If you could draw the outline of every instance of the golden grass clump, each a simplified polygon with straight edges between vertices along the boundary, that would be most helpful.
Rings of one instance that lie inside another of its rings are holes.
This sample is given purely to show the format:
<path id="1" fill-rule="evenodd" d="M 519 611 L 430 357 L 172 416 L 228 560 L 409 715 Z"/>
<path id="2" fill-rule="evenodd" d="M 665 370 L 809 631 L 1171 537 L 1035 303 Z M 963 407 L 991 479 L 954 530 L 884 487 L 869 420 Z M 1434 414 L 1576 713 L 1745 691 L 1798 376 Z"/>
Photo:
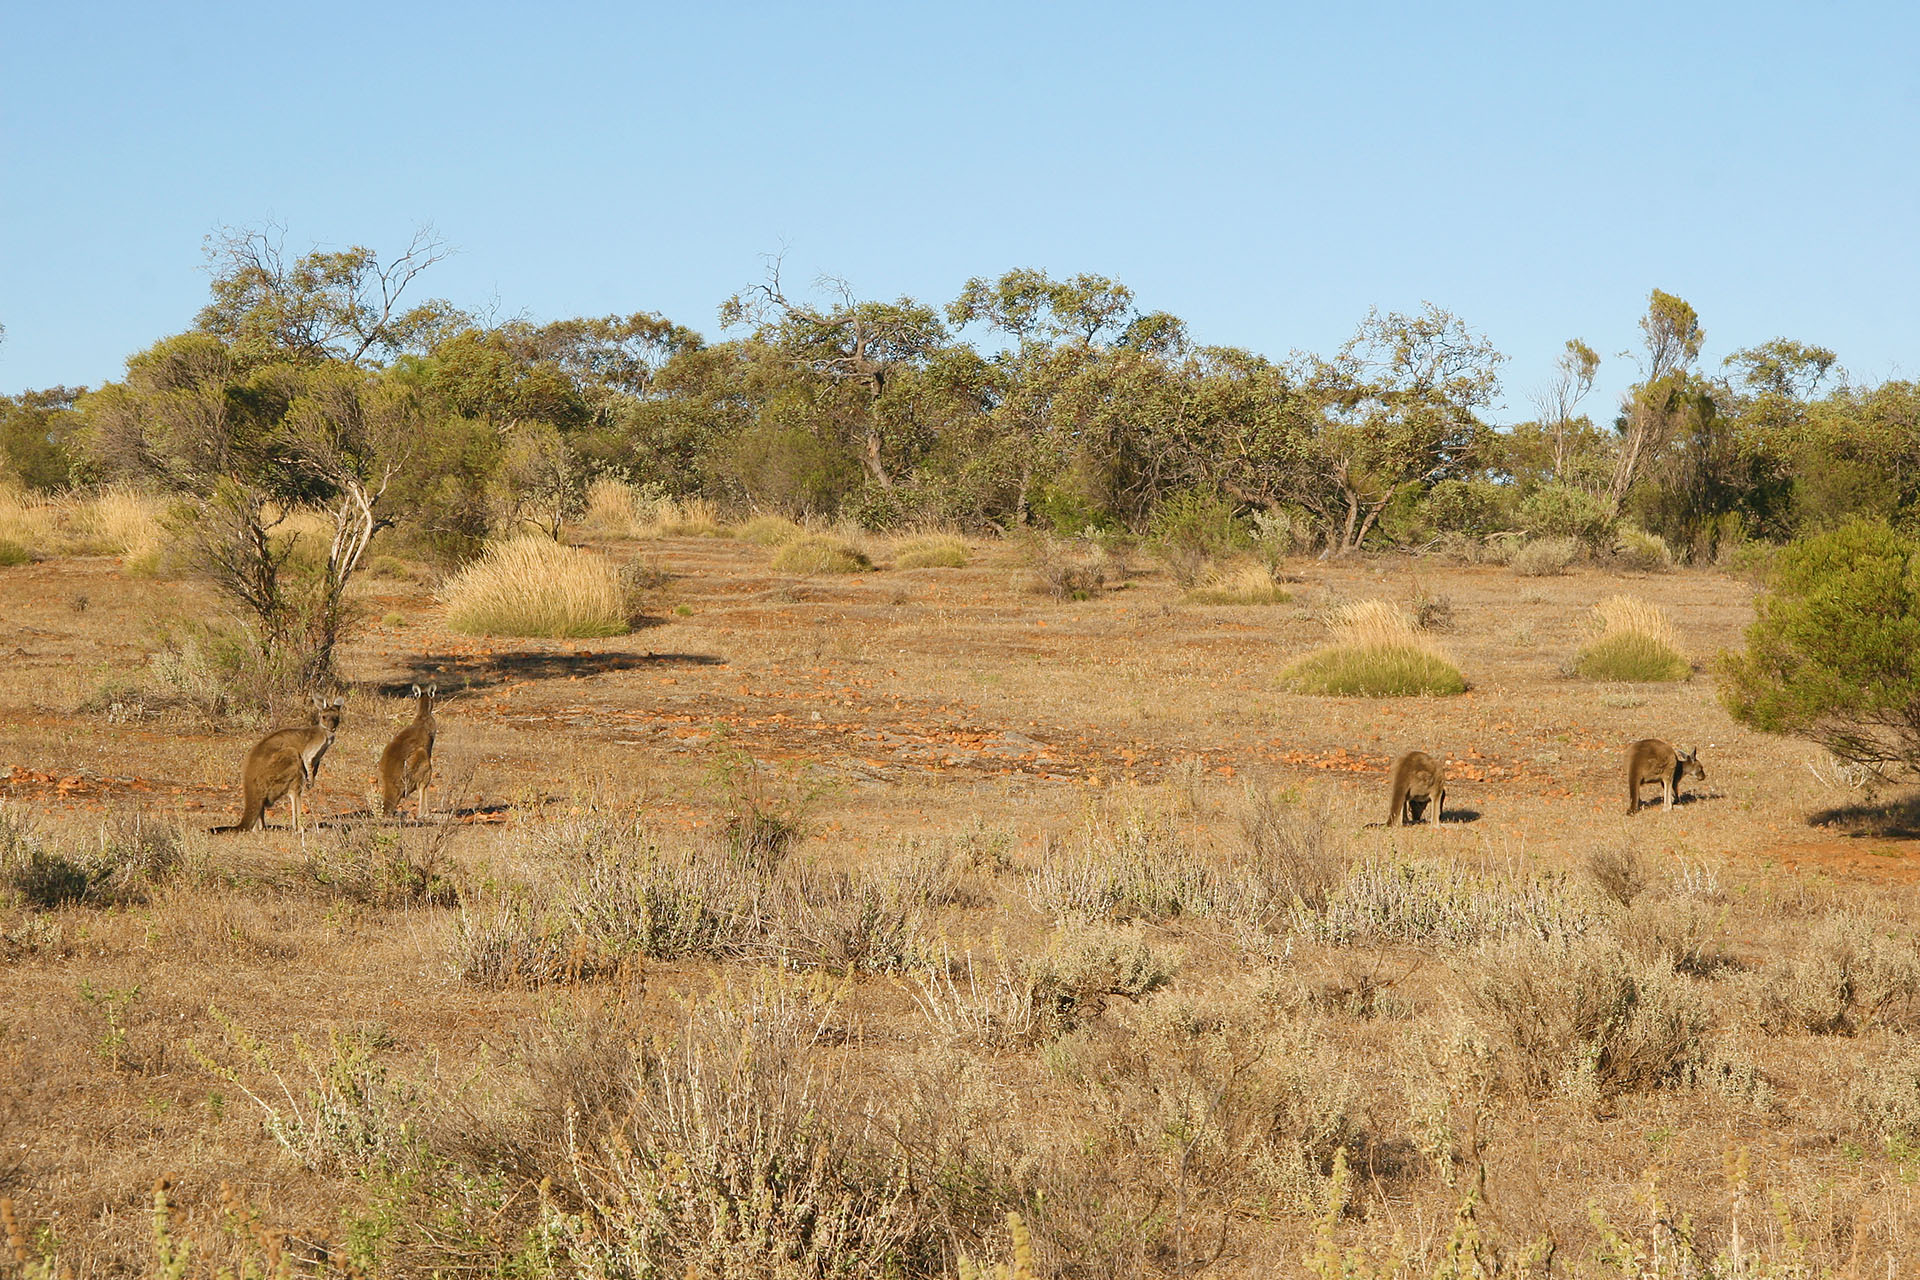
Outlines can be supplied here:
<path id="1" fill-rule="evenodd" d="M 894 559 L 895 567 L 899 569 L 938 568 L 963 568 L 969 563 L 970 551 L 964 539 L 951 535 L 924 535 L 904 540 L 897 548 Z"/>
<path id="2" fill-rule="evenodd" d="M 99 549 L 125 557 L 130 566 L 136 562 L 157 561 L 166 541 L 162 518 L 165 509 L 162 500 L 126 485 L 110 485 L 75 501 L 72 508 L 72 521 L 81 536 Z"/>
<path id="3" fill-rule="evenodd" d="M 1597 637 L 1578 654 L 1573 665 L 1576 673 L 1589 680 L 1631 682 L 1662 682 L 1688 679 L 1692 672 L 1669 616 L 1658 606 L 1634 596 L 1618 595 L 1603 599 L 1594 607 L 1592 617 Z"/>
<path id="4" fill-rule="evenodd" d="M 787 517 L 773 514 L 762 514 L 750 518 L 736 529 L 736 537 L 757 546 L 770 547 L 781 546 L 802 536 L 805 532 L 802 526 Z"/>
<path id="5" fill-rule="evenodd" d="M 617 569 L 600 553 L 566 546 L 536 535 L 491 545 L 481 557 L 461 570 L 442 591 L 447 623 L 454 630 L 476 634 L 559 637 L 593 637 L 623 634 L 630 629 L 624 593 Z"/>
<path id="6" fill-rule="evenodd" d="M 656 538 L 669 537 L 692 537 L 725 538 L 733 536 L 732 531 L 723 521 L 715 504 L 703 498 L 683 499 L 661 498 L 654 501 L 651 514 L 642 524 L 639 536 Z"/>
<path id="7" fill-rule="evenodd" d="M 634 486 L 610 477 L 600 477 L 588 487 L 586 508 L 580 519 L 580 527 L 585 532 L 599 537 L 626 539 L 638 537 L 641 528 L 650 522 L 653 504 Z"/>
<path id="8" fill-rule="evenodd" d="M 846 540 L 827 534 L 809 534 L 784 544 L 772 558 L 771 567 L 780 572 L 806 574 L 863 572 L 872 568 L 872 561 L 866 554 Z"/>
<path id="9" fill-rule="evenodd" d="M 1187 603 L 1203 605 L 1273 605 L 1291 600 L 1293 594 L 1277 583 L 1270 567 L 1258 560 L 1242 560 L 1215 569 L 1198 585 L 1186 594 Z"/>
<path id="10" fill-rule="evenodd" d="M 10 487 L 0 486 L 0 542 L 10 543 L 26 556 L 50 553 L 59 548 L 59 506 L 48 499 Z"/>
<path id="11" fill-rule="evenodd" d="M 1292 662 L 1281 674 L 1281 681 L 1296 692 L 1341 696 L 1391 697 L 1423 695 L 1447 696 L 1464 692 L 1467 686 L 1459 670 L 1440 646 L 1420 634 L 1408 614 L 1384 600 L 1366 600 L 1339 606 L 1328 620 L 1334 643 Z"/>

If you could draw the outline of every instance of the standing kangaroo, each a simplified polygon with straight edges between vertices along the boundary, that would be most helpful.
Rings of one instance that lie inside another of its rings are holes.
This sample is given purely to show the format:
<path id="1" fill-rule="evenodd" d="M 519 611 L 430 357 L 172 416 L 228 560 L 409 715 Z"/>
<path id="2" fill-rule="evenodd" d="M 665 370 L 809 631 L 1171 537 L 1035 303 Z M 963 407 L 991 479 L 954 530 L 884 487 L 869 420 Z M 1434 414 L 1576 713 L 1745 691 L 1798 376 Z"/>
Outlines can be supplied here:
<path id="1" fill-rule="evenodd" d="M 433 752 L 437 727 L 434 714 L 438 686 L 429 686 L 424 692 L 417 684 L 412 687 L 412 696 L 419 700 L 415 719 L 397 734 L 385 749 L 379 761 L 383 812 L 390 815 L 396 813 L 402 800 L 410 794 L 418 793 L 417 817 L 421 822 L 426 818 L 427 792 L 431 782 Z"/>
<path id="2" fill-rule="evenodd" d="M 216 830 L 248 831 L 257 826 L 265 828 L 265 810 L 284 796 L 290 795 L 294 830 L 301 831 L 300 802 L 306 788 L 316 784 L 320 761 L 333 742 L 344 711 L 344 699 L 337 698 L 330 703 L 317 693 L 313 698 L 314 712 L 309 725 L 279 728 L 268 733 L 248 753 L 243 769 L 243 812 L 236 826 Z"/>
<path id="3" fill-rule="evenodd" d="M 1429 824 L 1436 826 L 1440 823 L 1445 791 L 1445 775 L 1442 765 L 1424 752 L 1410 751 L 1400 756 L 1394 763 L 1391 770 L 1392 788 L 1391 811 L 1387 825 L 1392 827 L 1421 821 L 1423 814 Z"/>
<path id="4" fill-rule="evenodd" d="M 1706 775 L 1697 758 L 1697 748 L 1691 751 L 1679 750 L 1665 740 L 1649 738 L 1634 743 L 1628 752 L 1627 779 L 1629 795 L 1628 815 L 1636 814 L 1641 808 L 1641 787 L 1648 782 L 1659 782 L 1663 789 L 1664 809 L 1673 808 L 1681 781 L 1690 776 L 1704 781 Z"/>

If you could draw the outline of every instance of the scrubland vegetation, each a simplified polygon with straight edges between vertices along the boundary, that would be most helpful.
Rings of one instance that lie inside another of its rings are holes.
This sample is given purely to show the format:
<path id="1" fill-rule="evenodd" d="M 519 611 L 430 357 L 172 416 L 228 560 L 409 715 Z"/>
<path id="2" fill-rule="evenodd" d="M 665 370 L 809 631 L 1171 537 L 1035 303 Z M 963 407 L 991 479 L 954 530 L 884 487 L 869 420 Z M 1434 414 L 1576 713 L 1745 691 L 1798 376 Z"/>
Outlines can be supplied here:
<path id="1" fill-rule="evenodd" d="M 213 298 L 192 329 L 131 358 L 122 383 L 12 397 L 0 409 L 0 608 L 20 629 L 0 693 L 0 1274 L 650 1276 L 1798 1277 L 1902 1274 L 1920 1265 L 1920 940 L 1904 907 L 1920 846 L 1892 785 L 1920 766 L 1920 561 L 1896 457 L 1913 387 L 1834 385 L 1831 352 L 1775 340 L 1701 372 L 1699 318 L 1677 297 L 1651 295 L 1639 382 L 1609 429 L 1577 412 L 1598 357 L 1572 342 L 1536 422 L 1488 428 L 1498 354 L 1445 311 L 1370 316 L 1341 351 L 1285 361 L 1200 345 L 1113 280 L 1024 272 L 969 282 L 951 305 L 790 299 L 775 279 L 728 302 L 721 343 L 654 315 L 487 326 L 443 303 L 393 304 L 437 246 L 285 260 L 260 236 L 216 244 Z M 246 746 L 319 687 L 352 695 L 313 802 L 317 828 L 217 836 Z M 368 765 L 411 714 L 412 683 L 441 689 L 434 818 L 377 819 Z M 1672 810 L 1620 816 L 1625 745 L 1652 735 L 1707 741 L 1706 774 Z M 1415 747 L 1447 762 L 1445 822 L 1385 829 L 1387 762 Z"/>

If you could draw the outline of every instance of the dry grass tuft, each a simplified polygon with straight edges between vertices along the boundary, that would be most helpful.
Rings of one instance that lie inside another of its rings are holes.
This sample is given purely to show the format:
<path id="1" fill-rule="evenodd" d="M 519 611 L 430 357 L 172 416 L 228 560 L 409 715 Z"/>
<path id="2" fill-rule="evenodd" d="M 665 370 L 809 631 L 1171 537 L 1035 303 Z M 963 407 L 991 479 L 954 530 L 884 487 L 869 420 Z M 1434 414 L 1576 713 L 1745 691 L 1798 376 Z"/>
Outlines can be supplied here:
<path id="1" fill-rule="evenodd" d="M 637 487 L 609 477 L 601 477 L 589 485 L 585 510 L 580 517 L 579 526 L 584 533 L 604 538 L 629 539 L 640 536 L 639 531 L 651 517 L 652 500 Z"/>
<path id="2" fill-rule="evenodd" d="M 800 524 L 784 516 L 773 514 L 761 514 L 752 517 L 737 527 L 735 534 L 740 539 L 757 546 L 778 547 L 803 536 L 806 531 Z"/>
<path id="3" fill-rule="evenodd" d="M 967 543 L 959 537 L 950 535 L 929 535 L 909 539 L 901 543 L 895 553 L 894 564 L 897 569 L 940 568 L 964 568 L 969 561 L 970 553 Z"/>
<path id="4" fill-rule="evenodd" d="M 1426 695 L 1443 696 L 1461 693 L 1467 688 L 1463 677 L 1441 646 L 1420 634 L 1409 614 L 1384 600 L 1364 600 L 1335 608 L 1328 624 L 1335 642 L 1295 661 L 1281 672 L 1281 681 L 1297 692 L 1337 696 L 1396 697 Z"/>
<path id="5" fill-rule="evenodd" d="M 872 568 L 872 561 L 866 554 L 846 540 L 831 535 L 815 533 L 805 535 L 783 545 L 772 558 L 771 567 L 777 571 L 798 574 L 834 574 L 863 572 Z"/>
<path id="6" fill-rule="evenodd" d="M 475 634 L 585 638 L 623 634 L 630 629 L 625 595 L 618 570 L 603 555 L 534 536 L 491 545 L 480 558 L 456 574 L 441 591 L 449 628 Z"/>
<path id="7" fill-rule="evenodd" d="M 1242 560 L 1213 570 L 1198 586 L 1187 592 L 1185 599 L 1189 603 L 1202 605 L 1273 605 L 1292 600 L 1292 594 L 1276 581 L 1272 569 L 1265 563 L 1258 560 Z"/>
<path id="8" fill-rule="evenodd" d="M 126 485 L 111 485 L 92 492 L 78 491 L 54 497 L 34 495 L 0 485 L 0 543 L 11 544 L 28 557 L 68 554 L 106 554 L 122 556 L 129 572 L 150 572 L 159 566 L 169 539 L 162 522 L 166 505 L 159 499 Z"/>
<path id="9" fill-rule="evenodd" d="M 1693 670 L 1678 645 L 1677 635 L 1670 618 L 1661 607 L 1631 595 L 1615 595 L 1602 600 L 1592 609 L 1596 638 L 1578 654 L 1572 666 L 1578 675 L 1591 680 L 1630 682 L 1659 682 L 1689 679 Z"/>

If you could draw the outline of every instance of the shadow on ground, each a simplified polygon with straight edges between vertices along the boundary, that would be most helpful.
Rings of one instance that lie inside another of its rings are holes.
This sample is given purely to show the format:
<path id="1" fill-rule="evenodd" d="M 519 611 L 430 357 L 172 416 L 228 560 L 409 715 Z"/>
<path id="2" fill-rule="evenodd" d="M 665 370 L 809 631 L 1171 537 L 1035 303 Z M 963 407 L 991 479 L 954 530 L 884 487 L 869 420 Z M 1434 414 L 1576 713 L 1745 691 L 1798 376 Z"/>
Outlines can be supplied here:
<path id="1" fill-rule="evenodd" d="M 374 685 L 375 691 L 388 696 L 405 696 L 415 684 L 437 683 L 443 693 L 472 690 L 525 681 L 593 676 L 625 671 L 725 665 L 726 659 L 717 655 L 692 653 L 631 653 L 613 652 L 578 654 L 525 650 L 480 655 L 464 654 L 420 654 L 407 661 L 403 676 Z"/>
<path id="2" fill-rule="evenodd" d="M 1920 838 L 1920 792 L 1895 800 L 1839 806 L 1816 811 L 1808 816 L 1808 826 L 1833 829 L 1844 835 L 1857 838 Z"/>

